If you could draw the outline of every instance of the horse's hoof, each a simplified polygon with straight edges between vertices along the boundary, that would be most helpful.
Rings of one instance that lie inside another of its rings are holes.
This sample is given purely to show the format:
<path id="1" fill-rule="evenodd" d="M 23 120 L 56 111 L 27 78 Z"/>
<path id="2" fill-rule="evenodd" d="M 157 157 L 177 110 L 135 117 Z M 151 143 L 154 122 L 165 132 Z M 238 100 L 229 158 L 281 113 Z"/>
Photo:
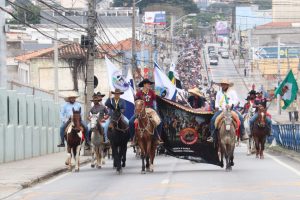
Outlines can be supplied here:
<path id="1" fill-rule="evenodd" d="M 146 168 L 146 172 L 150 172 L 150 168 Z"/>
<path id="2" fill-rule="evenodd" d="M 126 163 L 124 161 L 122 164 L 123 169 L 125 166 L 126 168 Z"/>
<path id="3" fill-rule="evenodd" d="M 94 168 L 96 166 L 93 164 L 91 164 L 91 168 Z"/>
<path id="4" fill-rule="evenodd" d="M 79 169 L 75 169 L 74 172 L 79 172 Z"/>
<path id="5" fill-rule="evenodd" d="M 101 166 L 97 166 L 97 169 L 101 169 L 103 167 Z"/>
<path id="6" fill-rule="evenodd" d="M 105 161 L 102 161 L 102 164 L 105 165 Z"/>
<path id="7" fill-rule="evenodd" d="M 224 167 L 224 163 L 221 162 L 220 165 L 221 169 L 222 168 Z"/>
<path id="8" fill-rule="evenodd" d="M 147 171 L 143 170 L 142 169 L 141 174 L 146 174 L 146 172 Z"/>
<path id="9" fill-rule="evenodd" d="M 233 161 L 230 163 L 232 167 L 233 165 L 234 167 L 234 162 Z"/>

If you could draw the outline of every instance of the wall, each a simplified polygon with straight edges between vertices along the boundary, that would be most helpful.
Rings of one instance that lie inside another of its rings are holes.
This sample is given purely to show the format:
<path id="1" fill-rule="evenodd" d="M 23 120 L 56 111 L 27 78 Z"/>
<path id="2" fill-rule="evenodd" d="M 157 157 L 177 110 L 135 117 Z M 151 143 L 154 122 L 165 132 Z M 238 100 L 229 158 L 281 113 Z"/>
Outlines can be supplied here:
<path id="1" fill-rule="evenodd" d="M 295 22 L 299 22 L 300 20 L 300 0 L 294 0 L 290 1 L 284 0 L 272 0 L 273 22 L 284 22 L 288 21 Z"/>
<path id="2" fill-rule="evenodd" d="M 0 163 L 8 162 L 36 157 L 65 150 L 62 148 L 57 148 L 56 146 L 59 142 L 59 128 L 60 124 L 59 115 L 59 105 L 54 103 L 52 100 L 45 100 L 39 97 L 36 97 L 32 95 L 28 95 L 11 90 L 0 89 Z"/>

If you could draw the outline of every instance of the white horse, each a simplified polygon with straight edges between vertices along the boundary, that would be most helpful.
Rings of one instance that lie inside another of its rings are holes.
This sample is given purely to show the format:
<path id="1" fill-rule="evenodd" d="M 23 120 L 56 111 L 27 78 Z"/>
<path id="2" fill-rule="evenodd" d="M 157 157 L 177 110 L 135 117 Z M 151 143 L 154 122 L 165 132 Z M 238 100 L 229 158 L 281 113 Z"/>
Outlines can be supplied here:
<path id="1" fill-rule="evenodd" d="M 91 140 L 92 152 L 92 156 L 91 167 L 94 168 L 95 166 L 99 169 L 102 168 L 102 164 L 104 164 L 104 142 L 103 131 L 102 126 L 99 131 L 99 127 L 98 124 L 99 117 L 99 113 L 97 114 L 92 114 L 91 119 L 90 125 L 91 131 Z"/>
<path id="2" fill-rule="evenodd" d="M 250 120 L 253 116 L 255 114 L 255 110 L 257 109 L 254 108 L 252 103 L 250 103 L 250 106 L 247 114 L 245 115 L 244 120 L 244 125 L 246 134 L 248 134 L 250 136 L 247 144 L 247 155 L 250 155 L 255 152 L 255 144 L 252 136 L 251 135 L 250 124 Z"/>

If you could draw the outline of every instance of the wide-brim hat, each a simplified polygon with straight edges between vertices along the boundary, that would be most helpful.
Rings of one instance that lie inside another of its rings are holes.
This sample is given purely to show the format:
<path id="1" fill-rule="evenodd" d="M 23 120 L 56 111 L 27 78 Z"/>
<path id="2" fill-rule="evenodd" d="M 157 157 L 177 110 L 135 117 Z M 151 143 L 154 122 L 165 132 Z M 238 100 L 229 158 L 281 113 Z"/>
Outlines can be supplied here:
<path id="1" fill-rule="evenodd" d="M 66 95 L 65 93 L 65 98 L 70 98 L 75 97 L 73 98 L 78 98 L 79 96 L 78 92 L 74 91 L 69 91 Z"/>
<path id="2" fill-rule="evenodd" d="M 218 83 L 217 84 L 221 86 L 221 84 L 226 84 L 230 86 L 228 87 L 232 87 L 234 84 L 227 79 L 223 79 Z"/>
<path id="3" fill-rule="evenodd" d="M 153 82 L 148 79 L 145 79 L 139 83 L 138 86 L 138 87 L 142 87 L 145 85 L 143 84 L 150 83 L 148 84 L 152 85 L 155 83 Z"/>
<path id="4" fill-rule="evenodd" d="M 254 90 L 252 90 L 247 94 L 252 95 L 256 95 L 258 93 Z"/>
<path id="5" fill-rule="evenodd" d="M 94 93 L 92 98 L 94 99 L 90 100 L 91 101 L 101 101 L 102 99 L 105 95 L 106 94 L 101 94 L 101 92 L 96 92 L 98 93 Z"/>
<path id="6" fill-rule="evenodd" d="M 115 91 L 111 91 L 112 94 L 124 94 L 124 92 L 123 92 L 119 89 L 115 89 Z"/>
<path id="7" fill-rule="evenodd" d="M 189 88 L 188 92 L 195 95 L 200 97 L 204 97 L 203 93 L 201 93 L 201 92 L 198 88 L 194 87 L 196 88 L 190 89 Z"/>

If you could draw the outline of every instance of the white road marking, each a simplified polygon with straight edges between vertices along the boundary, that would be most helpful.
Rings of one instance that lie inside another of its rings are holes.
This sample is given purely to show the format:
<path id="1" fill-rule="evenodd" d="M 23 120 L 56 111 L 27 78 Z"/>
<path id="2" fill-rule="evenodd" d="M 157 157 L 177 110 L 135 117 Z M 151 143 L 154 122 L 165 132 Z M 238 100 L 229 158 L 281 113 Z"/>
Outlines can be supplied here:
<path id="1" fill-rule="evenodd" d="M 64 178 L 66 176 L 70 174 L 68 173 L 64 173 L 66 174 L 63 174 L 55 178 L 50 180 L 43 184 L 46 185 L 47 185 L 59 180 L 60 179 Z"/>
<path id="2" fill-rule="evenodd" d="M 276 162 L 282 166 L 286 168 L 297 175 L 300 176 L 300 171 L 298 171 L 298 170 L 283 162 L 271 155 L 267 153 L 265 153 L 266 155 Z"/>
<path id="3" fill-rule="evenodd" d="M 160 183 L 163 184 L 169 184 L 170 180 L 169 179 L 165 179 Z"/>

